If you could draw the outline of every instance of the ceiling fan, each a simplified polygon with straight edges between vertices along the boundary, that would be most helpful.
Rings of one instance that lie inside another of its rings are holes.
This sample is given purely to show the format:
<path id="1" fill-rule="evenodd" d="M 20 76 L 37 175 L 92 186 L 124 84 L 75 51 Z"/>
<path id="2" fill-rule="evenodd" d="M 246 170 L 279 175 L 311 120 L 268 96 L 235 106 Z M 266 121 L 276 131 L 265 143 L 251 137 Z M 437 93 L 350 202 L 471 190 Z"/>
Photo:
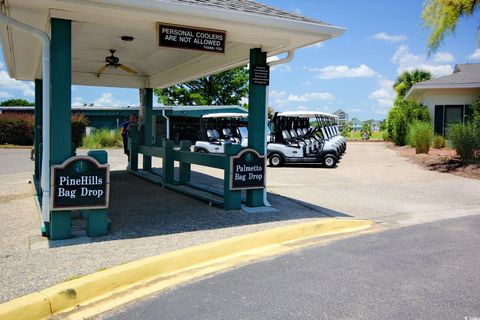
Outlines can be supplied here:
<path id="1" fill-rule="evenodd" d="M 119 63 L 119 58 L 113 55 L 117 51 L 114 49 L 109 49 L 111 55 L 106 57 L 105 56 L 105 60 L 106 64 L 99 68 L 96 72 L 97 77 L 101 77 L 99 76 L 108 68 L 116 69 L 119 68 L 129 73 L 134 74 L 138 74 L 136 71 L 124 65 Z"/>

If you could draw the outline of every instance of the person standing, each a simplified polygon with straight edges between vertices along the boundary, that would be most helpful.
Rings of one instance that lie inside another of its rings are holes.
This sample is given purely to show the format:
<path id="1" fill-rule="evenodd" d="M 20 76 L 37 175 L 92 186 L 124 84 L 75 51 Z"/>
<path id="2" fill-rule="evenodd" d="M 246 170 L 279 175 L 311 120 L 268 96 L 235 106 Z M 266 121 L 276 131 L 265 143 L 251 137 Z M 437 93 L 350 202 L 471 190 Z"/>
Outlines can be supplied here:
<path id="1" fill-rule="evenodd" d="M 124 148 L 124 152 L 127 156 L 128 158 L 129 163 L 130 161 L 130 156 L 128 146 L 128 131 L 131 124 L 136 124 L 138 120 L 137 114 L 133 113 L 129 115 L 129 120 L 125 121 L 122 125 L 121 132 L 122 140 Z"/>

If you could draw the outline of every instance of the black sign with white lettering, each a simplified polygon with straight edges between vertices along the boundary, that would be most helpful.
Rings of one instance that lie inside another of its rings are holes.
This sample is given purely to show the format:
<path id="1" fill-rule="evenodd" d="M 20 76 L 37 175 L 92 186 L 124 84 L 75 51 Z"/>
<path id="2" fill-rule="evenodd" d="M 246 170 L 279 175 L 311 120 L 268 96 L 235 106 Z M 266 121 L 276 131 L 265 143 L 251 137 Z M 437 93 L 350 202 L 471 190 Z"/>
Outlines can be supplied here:
<path id="1" fill-rule="evenodd" d="M 194 27 L 174 25 L 159 23 L 158 28 L 159 46 L 164 47 L 183 49 L 197 50 L 218 53 L 225 53 L 226 33 L 225 31 L 199 28 Z"/>
<path id="2" fill-rule="evenodd" d="M 230 167 L 230 190 L 254 189 L 263 188 L 265 187 L 265 176 L 266 172 L 265 157 L 260 155 L 255 149 L 244 149 L 236 156 L 231 158 Z"/>
<path id="3" fill-rule="evenodd" d="M 255 85 L 259 85 L 268 86 L 269 84 L 269 79 L 270 69 L 268 65 L 253 65 L 251 74 L 250 74 L 252 82 Z"/>
<path id="4" fill-rule="evenodd" d="M 51 210 L 67 210 L 108 208 L 109 196 L 109 166 L 100 164 L 94 158 L 87 156 L 76 156 L 68 159 L 61 165 L 52 166 L 51 193 L 52 200 L 51 204 L 52 206 Z"/>

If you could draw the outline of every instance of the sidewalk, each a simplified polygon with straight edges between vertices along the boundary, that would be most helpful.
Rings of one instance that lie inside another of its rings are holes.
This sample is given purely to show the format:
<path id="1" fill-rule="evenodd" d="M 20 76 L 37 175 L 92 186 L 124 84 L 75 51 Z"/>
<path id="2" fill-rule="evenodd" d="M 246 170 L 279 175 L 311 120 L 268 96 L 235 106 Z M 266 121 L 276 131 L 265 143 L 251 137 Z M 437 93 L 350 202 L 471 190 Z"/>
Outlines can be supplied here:
<path id="1" fill-rule="evenodd" d="M 131 261 L 195 245 L 289 224 L 308 221 L 326 216 L 321 209 L 310 208 L 282 197 L 270 196 L 273 207 L 282 208 L 280 212 L 247 213 L 240 211 L 225 212 L 222 208 L 211 207 L 204 203 L 151 184 L 124 171 L 113 171 L 111 175 L 111 198 L 110 217 L 112 221 L 112 230 L 108 236 L 91 239 L 84 237 L 50 243 L 39 235 L 38 215 L 33 196 L 33 187 L 28 182 L 30 174 L 25 172 L 8 175 L 1 175 L 0 217 L 3 223 L 0 228 L 0 280 L 2 287 L 0 294 L 0 303 L 36 291 L 43 289 L 66 280 Z M 82 225 L 81 221 L 74 218 L 74 229 Z"/>

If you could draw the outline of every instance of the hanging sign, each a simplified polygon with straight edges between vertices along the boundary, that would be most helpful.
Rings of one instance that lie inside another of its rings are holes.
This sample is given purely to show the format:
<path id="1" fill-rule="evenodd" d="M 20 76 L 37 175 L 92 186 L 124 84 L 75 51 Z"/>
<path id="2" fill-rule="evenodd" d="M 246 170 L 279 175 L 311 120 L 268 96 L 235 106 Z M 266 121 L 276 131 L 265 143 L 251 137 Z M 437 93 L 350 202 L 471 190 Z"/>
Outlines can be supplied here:
<path id="1" fill-rule="evenodd" d="M 88 156 L 75 156 L 68 159 L 60 165 L 56 165 L 52 166 L 51 185 L 51 210 L 67 210 L 90 209 L 97 209 L 108 208 L 109 200 L 109 165 L 103 165 L 93 158 Z"/>
<path id="2" fill-rule="evenodd" d="M 230 190 L 256 189 L 265 187 L 265 182 L 266 166 L 265 157 L 260 155 L 256 150 L 248 148 L 242 150 L 237 156 L 231 157 L 230 166 Z"/>
<path id="3" fill-rule="evenodd" d="M 251 79 L 253 84 L 255 85 L 259 85 L 268 86 L 269 84 L 269 79 L 270 69 L 268 65 L 252 65 Z"/>
<path id="4" fill-rule="evenodd" d="M 217 53 L 225 53 L 226 32 L 221 30 L 205 29 L 195 27 L 158 23 L 157 27 L 159 42 L 159 46 L 172 48 L 196 50 Z"/>

